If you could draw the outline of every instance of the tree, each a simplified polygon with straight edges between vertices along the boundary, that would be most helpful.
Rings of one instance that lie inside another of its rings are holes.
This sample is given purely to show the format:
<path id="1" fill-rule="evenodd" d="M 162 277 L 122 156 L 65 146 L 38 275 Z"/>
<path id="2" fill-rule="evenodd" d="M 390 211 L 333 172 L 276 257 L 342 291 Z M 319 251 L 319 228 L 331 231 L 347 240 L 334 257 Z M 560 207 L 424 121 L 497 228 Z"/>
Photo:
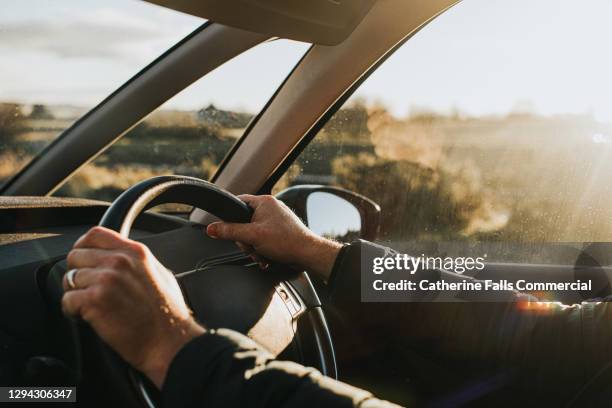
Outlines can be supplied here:
<path id="1" fill-rule="evenodd" d="M 21 105 L 14 103 L 0 103 L 0 143 L 4 144 L 11 141 L 19 130 L 23 125 L 24 117 Z"/>

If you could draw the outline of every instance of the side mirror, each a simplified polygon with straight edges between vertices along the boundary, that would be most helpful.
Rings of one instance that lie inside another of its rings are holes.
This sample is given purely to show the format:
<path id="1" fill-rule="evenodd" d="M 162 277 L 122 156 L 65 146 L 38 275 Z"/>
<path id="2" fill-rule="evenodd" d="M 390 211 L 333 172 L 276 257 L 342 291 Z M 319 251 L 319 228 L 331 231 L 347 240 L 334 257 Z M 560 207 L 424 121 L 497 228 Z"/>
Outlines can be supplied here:
<path id="1" fill-rule="evenodd" d="M 369 240 L 374 240 L 378 234 L 380 223 L 380 206 L 366 197 L 342 188 L 319 185 L 299 185 L 286 189 L 275 196 L 287 205 L 318 235 L 344 242 L 349 242 L 358 238 Z"/>

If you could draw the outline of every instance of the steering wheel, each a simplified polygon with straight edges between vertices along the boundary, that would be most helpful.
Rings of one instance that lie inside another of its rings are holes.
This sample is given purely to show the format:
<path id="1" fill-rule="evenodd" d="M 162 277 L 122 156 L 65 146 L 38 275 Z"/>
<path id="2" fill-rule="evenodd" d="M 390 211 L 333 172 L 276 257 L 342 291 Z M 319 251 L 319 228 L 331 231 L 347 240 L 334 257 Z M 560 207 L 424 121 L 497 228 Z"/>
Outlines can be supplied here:
<path id="1" fill-rule="evenodd" d="M 176 277 L 195 318 L 209 328 L 225 327 L 247 334 L 261 344 L 277 353 L 284 347 L 283 356 L 317 368 L 326 375 L 336 378 L 336 367 L 333 345 L 317 293 L 305 272 L 294 271 L 291 279 L 287 279 L 287 267 L 276 264 L 263 271 L 231 242 L 214 240 L 206 236 L 202 225 L 188 223 L 182 228 L 140 239 Z M 99 225 L 116 231 L 127 238 L 139 214 L 149 208 L 166 203 L 180 203 L 200 208 L 223 220 L 231 222 L 249 222 L 253 211 L 236 196 L 206 181 L 186 176 L 162 176 L 148 179 L 133 186 L 120 195 L 105 212 Z M 83 355 L 84 365 L 95 365 L 97 374 L 109 382 L 118 394 L 126 395 L 131 406 L 138 401 L 148 407 L 157 407 L 158 392 L 143 375 L 132 368 L 101 340 L 86 323 L 79 322 L 76 331 Z"/>

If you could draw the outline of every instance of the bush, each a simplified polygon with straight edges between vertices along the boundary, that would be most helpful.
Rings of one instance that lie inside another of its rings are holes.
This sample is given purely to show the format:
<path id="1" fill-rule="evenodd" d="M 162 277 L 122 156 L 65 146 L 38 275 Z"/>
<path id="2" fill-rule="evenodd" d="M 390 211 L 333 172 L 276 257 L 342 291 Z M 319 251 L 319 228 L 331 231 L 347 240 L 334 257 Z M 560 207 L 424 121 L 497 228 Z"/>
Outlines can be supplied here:
<path id="1" fill-rule="evenodd" d="M 22 126 L 25 118 L 23 114 L 21 105 L 14 103 L 0 103 L 0 147 L 3 152 L 6 148 L 8 143 L 12 142 L 13 138 Z"/>
<path id="2" fill-rule="evenodd" d="M 413 162 L 387 160 L 368 153 L 363 153 L 356 156 L 347 155 L 335 159 L 332 164 L 333 170 L 338 185 L 375 199 L 382 208 L 381 230 L 383 234 L 382 239 L 400 238 L 405 239 L 430 234 L 442 235 L 448 237 L 464 233 L 483 204 L 482 196 L 471 191 L 470 180 L 442 170 L 435 170 Z"/>

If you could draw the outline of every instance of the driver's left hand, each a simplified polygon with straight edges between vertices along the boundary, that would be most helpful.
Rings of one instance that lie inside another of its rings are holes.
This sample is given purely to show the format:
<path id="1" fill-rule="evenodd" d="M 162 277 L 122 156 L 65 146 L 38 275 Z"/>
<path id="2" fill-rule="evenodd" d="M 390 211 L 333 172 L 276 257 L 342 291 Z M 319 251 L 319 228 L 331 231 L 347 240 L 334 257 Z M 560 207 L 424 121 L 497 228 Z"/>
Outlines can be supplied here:
<path id="1" fill-rule="evenodd" d="M 187 342 L 205 331 L 193 318 L 174 276 L 153 255 L 145 245 L 122 237 L 114 231 L 101 227 L 94 227 L 76 242 L 67 259 L 69 268 L 79 269 L 74 278 L 75 289 L 70 289 L 64 276 L 65 293 L 62 300 L 62 306 L 65 313 L 72 316 L 79 316 L 90 324 L 100 337 L 129 363 L 149 377 L 158 387 L 162 385 L 169 365 L 175 355 Z"/>

